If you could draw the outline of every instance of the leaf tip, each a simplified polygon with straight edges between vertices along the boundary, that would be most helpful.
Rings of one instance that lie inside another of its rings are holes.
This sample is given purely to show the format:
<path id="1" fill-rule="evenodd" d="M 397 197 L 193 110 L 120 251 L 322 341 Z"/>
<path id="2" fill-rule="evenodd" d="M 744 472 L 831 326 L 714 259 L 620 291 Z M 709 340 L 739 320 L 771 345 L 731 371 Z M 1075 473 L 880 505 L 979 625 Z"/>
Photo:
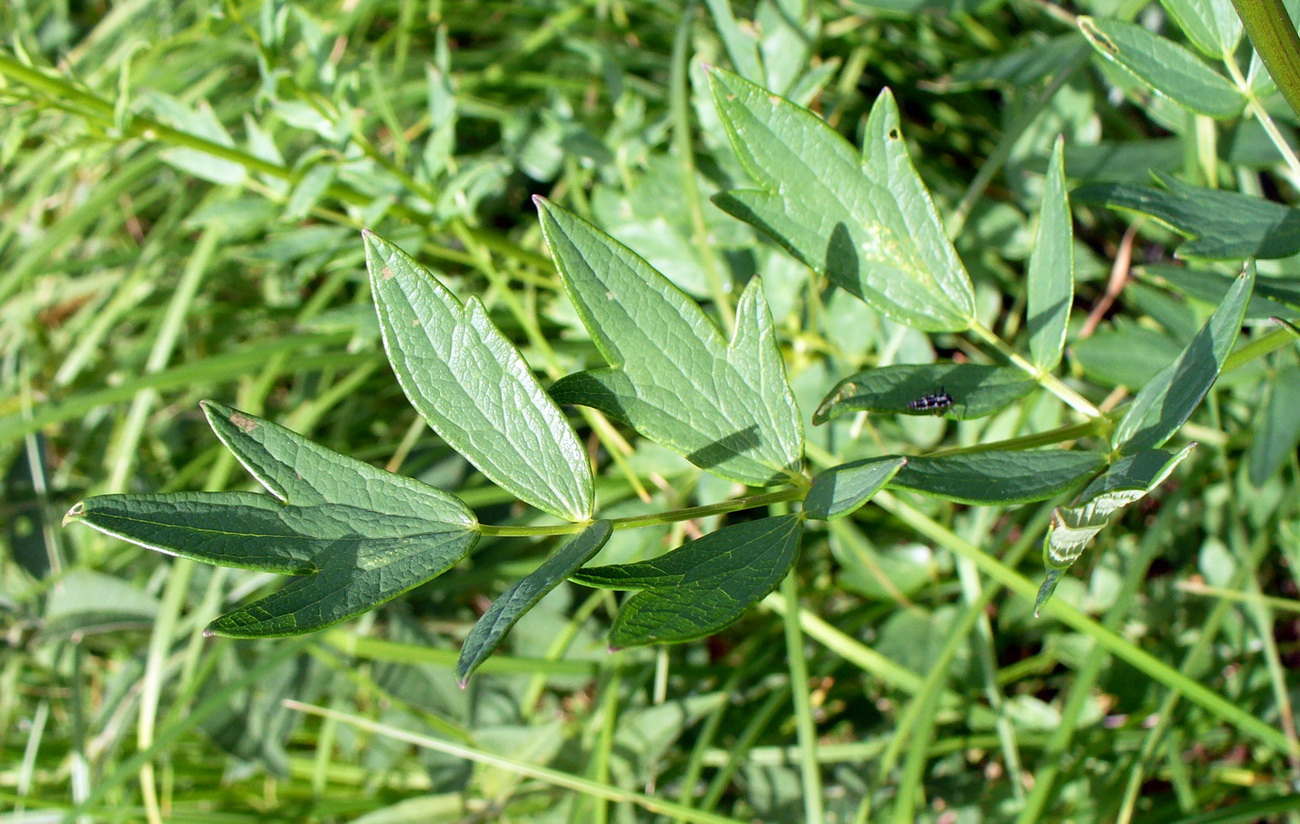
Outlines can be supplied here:
<path id="1" fill-rule="evenodd" d="M 71 507 L 62 519 L 61 526 L 65 527 L 70 523 L 81 520 L 85 513 L 85 505 L 84 501 L 79 501 Z"/>

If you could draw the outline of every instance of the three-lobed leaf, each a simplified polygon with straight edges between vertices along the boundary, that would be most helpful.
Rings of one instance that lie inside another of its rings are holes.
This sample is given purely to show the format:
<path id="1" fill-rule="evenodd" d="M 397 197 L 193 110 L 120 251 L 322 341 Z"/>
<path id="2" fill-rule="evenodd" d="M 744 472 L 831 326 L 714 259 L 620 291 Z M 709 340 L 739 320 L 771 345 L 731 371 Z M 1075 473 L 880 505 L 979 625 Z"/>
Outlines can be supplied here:
<path id="1" fill-rule="evenodd" d="M 466 637 L 457 660 L 456 669 L 459 682 L 464 687 L 472 673 L 493 653 L 516 622 L 548 593 L 573 574 L 602 548 L 612 534 L 612 523 L 607 520 L 598 520 L 568 540 L 535 570 L 519 580 L 497 599 L 476 623 Z"/>
<path id="2" fill-rule="evenodd" d="M 722 477 L 757 486 L 789 481 L 801 471 L 803 444 L 802 422 L 788 382 L 769 311 L 757 277 L 750 283 L 737 305 L 735 333 L 729 345 L 716 326 L 690 298 L 636 254 L 585 220 L 538 198 L 542 227 L 566 290 L 609 368 L 569 375 L 550 387 L 552 396 L 560 402 L 590 406 L 627 423 L 643 435 L 675 451 L 697 465 Z"/>
<path id="3" fill-rule="evenodd" d="M 95 496 L 75 505 L 65 518 L 142 546 L 212 564 L 301 576 L 273 594 L 218 618 L 208 628 L 209 633 L 248 638 L 306 633 L 354 617 L 452 568 L 478 540 L 478 523 L 470 509 L 446 492 L 332 452 L 277 424 L 210 401 L 203 405 L 216 434 L 274 497 L 244 492 Z"/>
<path id="4" fill-rule="evenodd" d="M 710 75 L 714 99 L 737 156 L 760 190 L 731 190 L 713 198 L 722 209 L 767 233 L 808 266 L 893 319 L 923 331 L 959 331 L 968 328 L 974 320 L 974 292 L 966 270 L 946 234 L 930 196 L 912 164 L 903 141 L 897 104 L 886 88 L 870 111 L 861 157 L 846 140 L 813 113 L 730 72 L 715 68 Z"/>
<path id="5" fill-rule="evenodd" d="M 560 409 L 543 388 L 519 352 L 490 321 L 482 304 L 473 297 L 463 304 L 429 272 L 392 244 L 366 231 L 365 238 L 367 265 L 386 350 L 395 375 L 414 408 L 448 444 L 458 451 L 492 481 L 525 502 L 571 522 L 588 520 L 594 508 L 593 480 L 587 455 Z"/>
<path id="6" fill-rule="evenodd" d="M 1140 390 L 1115 429 L 1112 439 L 1120 453 L 1128 455 L 1158 447 L 1167 441 L 1188 419 L 1214 383 L 1238 336 L 1253 287 L 1255 268 L 1252 262 L 1245 267 L 1218 307 L 1177 359 L 1162 370 Z"/>

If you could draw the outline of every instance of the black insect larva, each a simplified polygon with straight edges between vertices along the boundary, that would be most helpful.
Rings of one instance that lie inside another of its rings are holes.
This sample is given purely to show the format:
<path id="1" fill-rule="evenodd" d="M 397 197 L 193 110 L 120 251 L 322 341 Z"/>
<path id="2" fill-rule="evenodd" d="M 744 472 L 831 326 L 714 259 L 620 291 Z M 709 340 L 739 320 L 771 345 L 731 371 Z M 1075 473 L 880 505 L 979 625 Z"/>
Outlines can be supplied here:
<path id="1" fill-rule="evenodd" d="M 938 411 L 952 406 L 954 402 L 953 396 L 941 388 L 939 392 L 927 394 L 909 402 L 908 409 L 915 411 Z"/>

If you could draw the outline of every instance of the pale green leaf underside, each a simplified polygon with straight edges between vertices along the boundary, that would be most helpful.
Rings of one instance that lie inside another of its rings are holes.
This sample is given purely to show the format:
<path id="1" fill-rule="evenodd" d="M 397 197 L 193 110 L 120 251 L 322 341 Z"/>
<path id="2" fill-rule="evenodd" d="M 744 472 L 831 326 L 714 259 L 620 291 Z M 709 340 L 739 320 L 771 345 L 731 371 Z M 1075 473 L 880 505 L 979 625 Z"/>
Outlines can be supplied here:
<path id="1" fill-rule="evenodd" d="M 1148 450 L 1122 458 L 1090 483 L 1071 506 L 1057 508 L 1044 541 L 1044 564 L 1048 572 L 1036 598 L 1035 609 L 1036 614 L 1053 594 L 1062 573 L 1076 561 L 1093 537 L 1110 522 L 1117 511 L 1145 496 L 1163 482 L 1190 453 L 1196 444 L 1191 444 L 1175 454 L 1159 450 Z"/>
<path id="2" fill-rule="evenodd" d="M 738 302 L 735 333 L 730 345 L 696 303 L 624 245 L 571 213 L 538 199 L 542 227 L 566 289 L 583 322 L 611 368 L 569 375 L 550 388 L 557 401 L 592 406 L 625 422 L 639 432 L 715 474 L 753 486 L 785 482 L 802 470 L 803 426 L 789 385 L 767 305 L 757 278 L 750 283 Z"/>
<path id="3" fill-rule="evenodd" d="M 1139 391 L 1114 431 L 1113 440 L 1122 454 L 1132 454 L 1157 447 L 1166 442 L 1188 419 L 1214 383 L 1237 338 L 1252 291 L 1255 269 L 1253 263 L 1245 267 L 1225 296 L 1223 301 L 1176 360 L 1161 371 Z"/>
<path id="4" fill-rule="evenodd" d="M 883 91 L 873 107 L 865 133 L 862 157 L 849 143 L 813 113 L 729 72 L 715 68 L 711 73 L 712 91 L 735 152 L 760 189 L 725 192 L 713 198 L 721 208 L 771 235 L 801 261 L 895 320 L 924 331 L 957 331 L 969 328 L 974 316 L 974 291 L 959 257 L 944 232 L 939 216 L 907 153 L 901 136 L 899 112 L 890 91 Z"/>
<path id="5" fill-rule="evenodd" d="M 472 512 L 458 499 L 446 492 L 413 479 L 390 472 L 328 449 L 284 427 L 207 399 L 201 405 L 214 431 L 222 442 L 257 480 L 282 502 L 298 506 L 332 503 L 343 504 L 400 517 L 415 516 L 441 522 L 472 527 L 478 523 Z"/>
<path id="6" fill-rule="evenodd" d="M 1240 114 L 1246 102 L 1244 97 L 1231 82 L 1208 66 L 1191 51 L 1140 26 L 1122 21 L 1081 16 L 1078 20 L 1078 26 L 1097 52 L 1107 59 L 1122 67 L 1151 88 L 1194 112 L 1221 119 L 1233 118 Z"/>
<path id="7" fill-rule="evenodd" d="M 1207 57 L 1218 59 L 1233 55 L 1240 40 L 1243 25 L 1230 0 L 1161 0 L 1161 4 L 1174 18 L 1190 42 Z"/>
<path id="8" fill-rule="evenodd" d="M 911 456 L 890 482 L 890 486 L 906 489 L 967 504 L 998 504 L 1021 503 L 1046 499 L 1075 485 L 1094 475 L 1105 466 L 1105 456 L 1095 452 L 1055 450 L 1036 451 L 986 451 L 937 456 Z"/>
<path id="9" fill-rule="evenodd" d="M 890 456 L 842 464 L 826 470 L 815 477 L 810 490 L 805 499 L 804 511 L 809 518 L 823 520 L 833 520 L 850 514 L 865 504 L 875 492 L 887 484 L 909 459 L 899 456 Z"/>
<path id="10" fill-rule="evenodd" d="M 901 364 L 869 369 L 844 379 L 831 390 L 813 415 L 813 422 L 819 424 L 849 412 L 866 411 L 897 414 L 928 415 L 940 414 L 957 419 L 972 419 L 992 414 L 1031 392 L 1036 386 L 1036 382 L 1020 369 L 977 364 L 934 363 L 930 364 Z M 952 405 L 938 410 L 916 410 L 909 407 L 912 401 L 944 391 L 954 399 Z"/>
<path id="11" fill-rule="evenodd" d="M 387 354 L 398 380 L 414 408 L 442 438 L 494 482 L 522 500 L 556 516 L 573 521 L 585 521 L 592 513 L 594 501 L 591 471 L 585 451 L 558 406 L 543 389 L 516 348 L 493 326 L 480 302 L 472 298 L 464 305 L 427 271 L 398 248 L 367 231 L 365 238 L 367 264 Z"/>
<path id="12" fill-rule="evenodd" d="M 785 515 L 731 525 L 720 529 L 652 561 L 627 566 L 641 569 L 628 577 L 650 587 L 624 602 L 609 635 L 613 648 L 688 641 L 711 635 L 738 620 L 749 608 L 776 587 L 796 561 L 804 520 L 799 515 Z M 589 571 L 594 576 L 607 575 L 608 567 Z M 663 570 L 656 577 L 652 569 Z"/>
<path id="13" fill-rule="evenodd" d="M 1073 298 L 1074 272 L 1072 224 L 1068 197 L 1065 188 L 1063 140 L 1058 137 L 1049 163 L 1034 247 L 1027 268 L 1027 307 L 1026 326 L 1029 338 L 1029 347 L 1033 363 L 1043 371 L 1050 371 L 1059 364 L 1064 346 L 1068 321 Z"/>
<path id="14" fill-rule="evenodd" d="M 535 570 L 519 580 L 498 598 L 475 624 L 464 641 L 456 665 L 458 679 L 462 688 L 476 669 L 493 653 L 516 622 L 543 597 L 575 572 L 601 549 L 612 534 L 612 524 L 605 519 L 594 523 L 567 541 Z"/>

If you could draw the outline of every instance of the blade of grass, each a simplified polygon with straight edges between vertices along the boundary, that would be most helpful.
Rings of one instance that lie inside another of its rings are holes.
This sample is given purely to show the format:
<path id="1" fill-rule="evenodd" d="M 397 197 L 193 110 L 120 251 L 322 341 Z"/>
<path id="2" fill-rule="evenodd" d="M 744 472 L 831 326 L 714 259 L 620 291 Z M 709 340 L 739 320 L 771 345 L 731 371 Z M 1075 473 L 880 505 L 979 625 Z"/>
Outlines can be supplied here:
<path id="1" fill-rule="evenodd" d="M 744 824 L 740 820 L 684 807 L 678 804 L 596 782 L 565 772 L 520 761 L 479 749 L 416 734 L 388 725 L 378 723 L 362 717 L 296 701 L 285 700 L 284 705 L 288 708 L 326 718 L 332 718 L 365 731 L 472 762 L 495 767 L 536 779 L 551 785 L 611 801 L 633 804 L 652 813 L 677 815 L 686 821 L 702 824 Z"/>

